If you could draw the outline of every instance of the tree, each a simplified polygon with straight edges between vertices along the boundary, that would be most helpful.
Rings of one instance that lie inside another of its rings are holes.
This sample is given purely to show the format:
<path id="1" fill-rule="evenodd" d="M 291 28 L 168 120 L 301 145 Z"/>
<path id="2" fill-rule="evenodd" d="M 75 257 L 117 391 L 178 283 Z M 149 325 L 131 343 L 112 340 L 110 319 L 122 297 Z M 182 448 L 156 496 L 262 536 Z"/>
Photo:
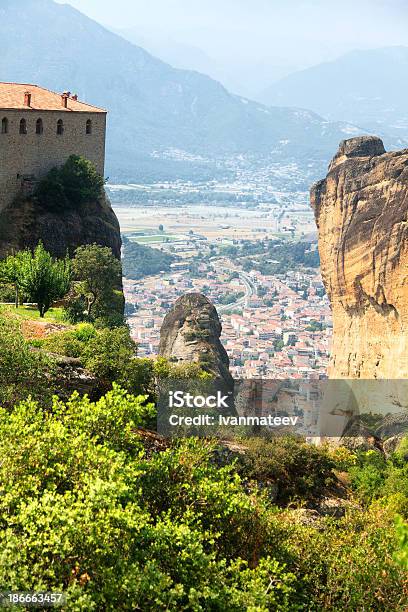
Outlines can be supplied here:
<path id="1" fill-rule="evenodd" d="M 32 254 L 28 249 L 21 258 L 20 262 L 21 286 L 26 292 L 30 300 L 36 303 L 42 319 L 54 301 L 65 296 L 70 287 L 71 277 L 71 267 L 69 258 L 61 259 L 54 259 L 45 249 L 41 241 Z"/>
<path id="2" fill-rule="evenodd" d="M 0 262 L 0 282 L 12 284 L 14 286 L 15 296 L 15 307 L 18 308 L 20 299 L 22 280 L 23 261 L 27 256 L 27 251 L 21 251 L 14 255 L 10 255 L 4 260 Z"/>
<path id="3" fill-rule="evenodd" d="M 159 227 L 159 231 L 162 232 L 164 231 L 164 227 L 163 224 L 160 224 Z"/>
<path id="4" fill-rule="evenodd" d="M 98 199 L 100 196 L 105 182 L 102 176 L 98 174 L 93 164 L 88 160 L 82 157 L 75 155 L 71 155 L 60 170 L 61 181 L 63 186 L 64 191 L 68 201 L 81 204 L 87 201 Z"/>
<path id="5" fill-rule="evenodd" d="M 72 262 L 74 278 L 80 282 L 79 289 L 85 296 L 87 300 L 87 314 L 89 318 L 92 314 L 92 310 L 96 302 L 106 298 L 110 300 L 112 296 L 114 289 L 120 286 L 122 270 L 120 261 L 116 259 L 109 247 L 103 247 L 96 244 L 79 246 L 75 252 L 75 256 Z"/>
<path id="6" fill-rule="evenodd" d="M 101 196 L 104 183 L 103 177 L 99 175 L 94 166 L 90 161 L 82 157 L 75 155 L 71 155 L 62 167 L 51 169 L 49 173 L 40 181 L 35 194 L 43 205 L 49 208 L 64 208 L 68 206 L 76 207 L 88 201 L 96 200 Z"/>

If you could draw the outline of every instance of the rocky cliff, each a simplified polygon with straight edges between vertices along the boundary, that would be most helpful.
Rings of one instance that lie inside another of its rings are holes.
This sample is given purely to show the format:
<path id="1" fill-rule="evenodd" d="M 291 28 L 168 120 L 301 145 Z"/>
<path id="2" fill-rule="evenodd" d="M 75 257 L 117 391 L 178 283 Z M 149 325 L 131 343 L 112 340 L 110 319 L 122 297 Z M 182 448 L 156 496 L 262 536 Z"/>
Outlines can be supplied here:
<path id="1" fill-rule="evenodd" d="M 203 369 L 213 374 L 217 379 L 221 379 L 229 386 L 233 387 L 233 380 L 229 371 L 229 358 L 220 340 L 222 328 L 216 309 L 213 305 L 204 295 L 197 293 L 191 293 L 183 296 L 177 300 L 165 318 L 161 330 L 160 339 L 159 354 L 177 362 L 196 363 L 200 364 Z"/>
<path id="2" fill-rule="evenodd" d="M 107 198 L 104 194 L 98 200 L 79 205 L 74 208 L 62 208 L 58 210 L 49 210 L 34 198 L 19 198 L 0 213 L 0 258 L 13 251 L 20 250 L 27 247 L 32 248 L 41 240 L 47 250 L 57 257 L 65 256 L 67 249 L 70 254 L 80 245 L 94 243 L 110 247 L 116 257 L 120 259 L 121 241 L 119 224 Z"/>
<path id="3" fill-rule="evenodd" d="M 327 177 L 311 188 L 311 200 L 318 228 L 322 275 L 332 306 L 334 332 L 330 373 L 331 378 L 408 378 L 408 150 L 386 153 L 382 141 L 375 137 L 361 137 L 343 141 L 330 165 Z"/>

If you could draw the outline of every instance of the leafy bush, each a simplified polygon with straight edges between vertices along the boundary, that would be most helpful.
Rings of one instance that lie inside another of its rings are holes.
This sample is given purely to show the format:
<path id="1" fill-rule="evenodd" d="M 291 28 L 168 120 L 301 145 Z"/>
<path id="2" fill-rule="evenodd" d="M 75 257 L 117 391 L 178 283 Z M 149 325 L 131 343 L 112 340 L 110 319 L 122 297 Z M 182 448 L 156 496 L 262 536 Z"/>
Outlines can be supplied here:
<path id="1" fill-rule="evenodd" d="M 61 168 L 54 168 L 41 180 L 37 188 L 35 195 L 44 206 L 51 209 L 63 209 L 69 206 L 73 208 L 77 207 L 86 202 L 97 199 L 101 196 L 104 184 L 104 179 L 99 175 L 91 162 L 85 158 L 72 154 Z"/>
<path id="2" fill-rule="evenodd" d="M 388 509 L 379 507 L 351 513 L 341 520 L 321 519 L 317 528 L 297 523 L 290 510 L 279 511 L 269 504 L 267 497 L 255 491 L 249 493 L 232 465 L 222 467 L 215 461 L 214 444 L 207 440 L 188 439 L 176 441 L 165 450 L 146 455 L 138 427 L 144 427 L 155 414 L 154 406 L 146 402 L 146 396 L 132 396 L 117 386 L 97 403 L 74 394 L 69 402 L 54 401 L 52 411 L 31 400 L 23 402 L 10 413 L 0 409 L 0 547 L 0 583 L 14 590 L 62 590 L 67 594 L 67 611 L 109 610 L 175 610 L 276 611 L 309 610 L 393 610 L 403 612 L 408 602 L 403 590 L 406 527 L 396 526 Z M 292 439 L 286 445 L 280 441 L 281 452 L 301 452 Z M 302 464 L 310 467 L 312 454 Z"/>
<path id="3" fill-rule="evenodd" d="M 357 463 L 357 457 L 356 453 L 347 448 L 343 446 L 339 446 L 334 448 L 328 447 L 327 451 L 331 459 L 334 461 L 336 469 L 341 470 L 348 470 Z"/>
<path id="4" fill-rule="evenodd" d="M 396 457 L 404 461 L 408 461 L 408 435 L 405 435 L 400 441 L 396 449 L 395 454 Z"/>
<path id="5" fill-rule="evenodd" d="M 165 474 L 160 475 L 160 465 L 166 465 L 175 475 L 186 464 L 182 450 L 164 455 L 163 461 L 151 464 L 144 458 L 136 427 L 144 424 L 154 408 L 141 397 L 132 397 L 117 388 L 95 405 L 75 395 L 67 404 L 56 402 L 52 412 L 46 418 L 40 407 L 32 402 L 23 403 L 10 415 L 0 410 L 0 454 L 6 458 L 0 465 L 0 481 L 3 493 L 0 499 L 1 545 L 0 582 L 13 590 L 65 590 L 68 600 L 67 610 L 133 610 L 136 602 L 141 609 L 198 610 L 214 609 L 225 610 L 291 610 L 290 601 L 294 592 L 295 577 L 276 560 L 266 555 L 254 565 L 242 559 L 223 556 L 218 552 L 220 539 L 213 526 L 208 523 L 211 533 L 201 527 L 200 499 L 209 512 L 214 499 L 213 517 L 218 512 L 229 519 L 224 528 L 233 538 L 235 526 L 251 524 L 251 501 L 240 488 L 238 480 L 225 470 L 218 470 L 207 464 L 199 443 L 195 443 L 203 464 L 191 452 L 188 461 L 196 465 L 194 481 L 187 487 L 188 481 L 179 478 L 179 491 L 197 503 L 182 512 L 183 503 L 175 498 L 168 511 L 157 511 L 157 502 L 151 494 L 147 495 L 149 484 L 157 477 L 166 487 Z M 237 536 L 244 542 L 246 533 Z"/>
<path id="6" fill-rule="evenodd" d="M 90 317 L 87 314 L 87 309 L 88 305 L 85 296 L 81 295 L 74 294 L 66 297 L 64 308 L 64 320 L 69 323 L 74 324 L 88 321 Z"/>
<path id="7" fill-rule="evenodd" d="M 394 513 L 398 513 L 407 519 L 408 515 L 408 463 L 405 457 L 404 447 L 402 447 L 402 453 L 396 452 L 387 459 L 380 452 L 372 450 L 357 453 L 355 462 L 349 469 L 350 484 L 358 497 L 365 505 L 372 505 L 375 501 L 375 506 L 381 508 L 387 508 Z"/>
<path id="8" fill-rule="evenodd" d="M 122 327 L 111 329 L 102 329 L 92 338 L 86 343 L 82 355 L 85 366 L 99 377 L 111 381 L 120 381 L 123 377 L 128 369 L 130 360 L 136 356 L 136 345 L 131 338 L 127 327 Z"/>
<path id="9" fill-rule="evenodd" d="M 60 170 L 60 175 L 65 195 L 68 201 L 72 203 L 82 203 L 97 199 L 101 196 L 103 188 L 105 182 L 102 176 L 98 174 L 92 162 L 82 157 L 75 155 L 71 155 Z"/>
<path id="10" fill-rule="evenodd" d="M 5 282 L 0 285 L 0 302 L 3 303 L 11 302 L 15 302 L 16 295 L 15 291 L 15 287 L 13 284 Z"/>
<path id="11" fill-rule="evenodd" d="M 12 318 L 10 314 L 0 313 L 0 405 L 10 407 L 15 403 L 25 398 L 29 395 L 36 398 L 50 399 L 53 389 L 53 384 L 55 369 L 53 362 L 40 352 L 34 352 L 24 338 L 17 320 Z"/>
<path id="12" fill-rule="evenodd" d="M 385 480 L 386 461 L 384 456 L 379 452 L 372 450 L 358 453 L 356 465 L 352 466 L 349 471 L 351 485 L 358 495 L 363 501 L 368 502 L 380 496 Z"/>
<path id="13" fill-rule="evenodd" d="M 399 547 L 394 556 L 397 562 L 402 568 L 403 570 L 408 571 L 408 523 L 401 518 L 403 517 L 397 516 L 395 521 Z"/>
<path id="14" fill-rule="evenodd" d="M 325 519 L 315 529 L 295 524 L 287 542 L 293 561 L 289 568 L 300 578 L 302 586 L 298 589 L 309 602 L 306 610 L 376 610 L 404 612 L 408 603 L 408 595 L 404 582 L 404 572 L 393 557 L 401 550 L 394 524 L 394 515 L 385 508 L 374 507 L 365 511 L 357 510 L 348 513 L 341 520 Z"/>
<path id="15" fill-rule="evenodd" d="M 35 195 L 44 207 L 50 210 L 65 210 L 69 205 L 61 178 L 61 174 L 59 168 L 52 168 L 44 178 L 39 183 L 36 190 Z"/>
<path id="16" fill-rule="evenodd" d="M 75 338 L 76 338 L 82 342 L 87 342 L 96 336 L 97 333 L 94 326 L 89 323 L 81 323 L 76 326 L 74 330 L 74 334 Z"/>
<path id="17" fill-rule="evenodd" d="M 282 504 L 292 501 L 319 498 L 333 481 L 333 475 L 332 470 L 335 464 L 325 449 L 307 444 L 299 438 L 286 436 L 267 440 L 260 437 L 245 440 L 246 451 L 238 460 L 239 473 L 246 479 L 259 482 L 263 485 L 273 485 L 277 490 L 277 501 Z"/>
<path id="18" fill-rule="evenodd" d="M 101 294 L 96 301 L 93 310 L 93 316 L 90 318 L 94 320 L 94 325 L 100 328 L 107 327 L 111 328 L 120 327 L 125 325 L 124 310 L 124 298 L 122 290 L 114 290 Z"/>

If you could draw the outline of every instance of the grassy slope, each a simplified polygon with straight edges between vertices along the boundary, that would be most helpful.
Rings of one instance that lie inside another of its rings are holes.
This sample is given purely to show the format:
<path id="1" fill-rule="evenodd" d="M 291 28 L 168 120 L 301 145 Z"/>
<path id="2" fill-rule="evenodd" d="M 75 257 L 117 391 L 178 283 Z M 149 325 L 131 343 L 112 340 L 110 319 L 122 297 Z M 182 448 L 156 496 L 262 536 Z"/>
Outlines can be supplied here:
<path id="1" fill-rule="evenodd" d="M 0 305 L 0 310 L 1 314 L 5 314 L 9 313 L 10 315 L 18 318 L 24 320 L 40 320 L 39 311 L 35 306 L 27 305 L 21 306 L 17 308 L 10 305 Z M 45 315 L 43 321 L 47 323 L 64 323 L 63 316 L 63 309 L 58 307 L 50 309 Z"/>

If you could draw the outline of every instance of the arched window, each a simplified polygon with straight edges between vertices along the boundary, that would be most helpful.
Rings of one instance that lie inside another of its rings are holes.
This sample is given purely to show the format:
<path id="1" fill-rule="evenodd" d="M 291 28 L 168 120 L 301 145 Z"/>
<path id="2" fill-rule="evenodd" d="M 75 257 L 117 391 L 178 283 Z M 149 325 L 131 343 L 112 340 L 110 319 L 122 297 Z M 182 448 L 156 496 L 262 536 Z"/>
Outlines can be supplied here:
<path id="1" fill-rule="evenodd" d="M 26 119 L 22 118 L 20 121 L 20 124 L 19 133 L 22 134 L 26 135 L 27 133 L 27 124 Z"/>
<path id="2" fill-rule="evenodd" d="M 64 133 L 64 129 L 63 120 L 61 119 L 60 118 L 57 122 L 57 133 L 58 135 L 62 135 Z"/>
<path id="3" fill-rule="evenodd" d="M 92 123 L 91 119 L 88 119 L 86 122 L 86 134 L 91 134 L 92 132 Z"/>
<path id="4" fill-rule="evenodd" d="M 41 118 L 38 118 L 36 122 L 36 134 L 42 134 L 43 132 L 43 122 Z"/>
<path id="5" fill-rule="evenodd" d="M 1 133 L 3 134 L 7 134 L 8 132 L 8 120 L 5 116 L 2 120 L 1 125 Z"/>

